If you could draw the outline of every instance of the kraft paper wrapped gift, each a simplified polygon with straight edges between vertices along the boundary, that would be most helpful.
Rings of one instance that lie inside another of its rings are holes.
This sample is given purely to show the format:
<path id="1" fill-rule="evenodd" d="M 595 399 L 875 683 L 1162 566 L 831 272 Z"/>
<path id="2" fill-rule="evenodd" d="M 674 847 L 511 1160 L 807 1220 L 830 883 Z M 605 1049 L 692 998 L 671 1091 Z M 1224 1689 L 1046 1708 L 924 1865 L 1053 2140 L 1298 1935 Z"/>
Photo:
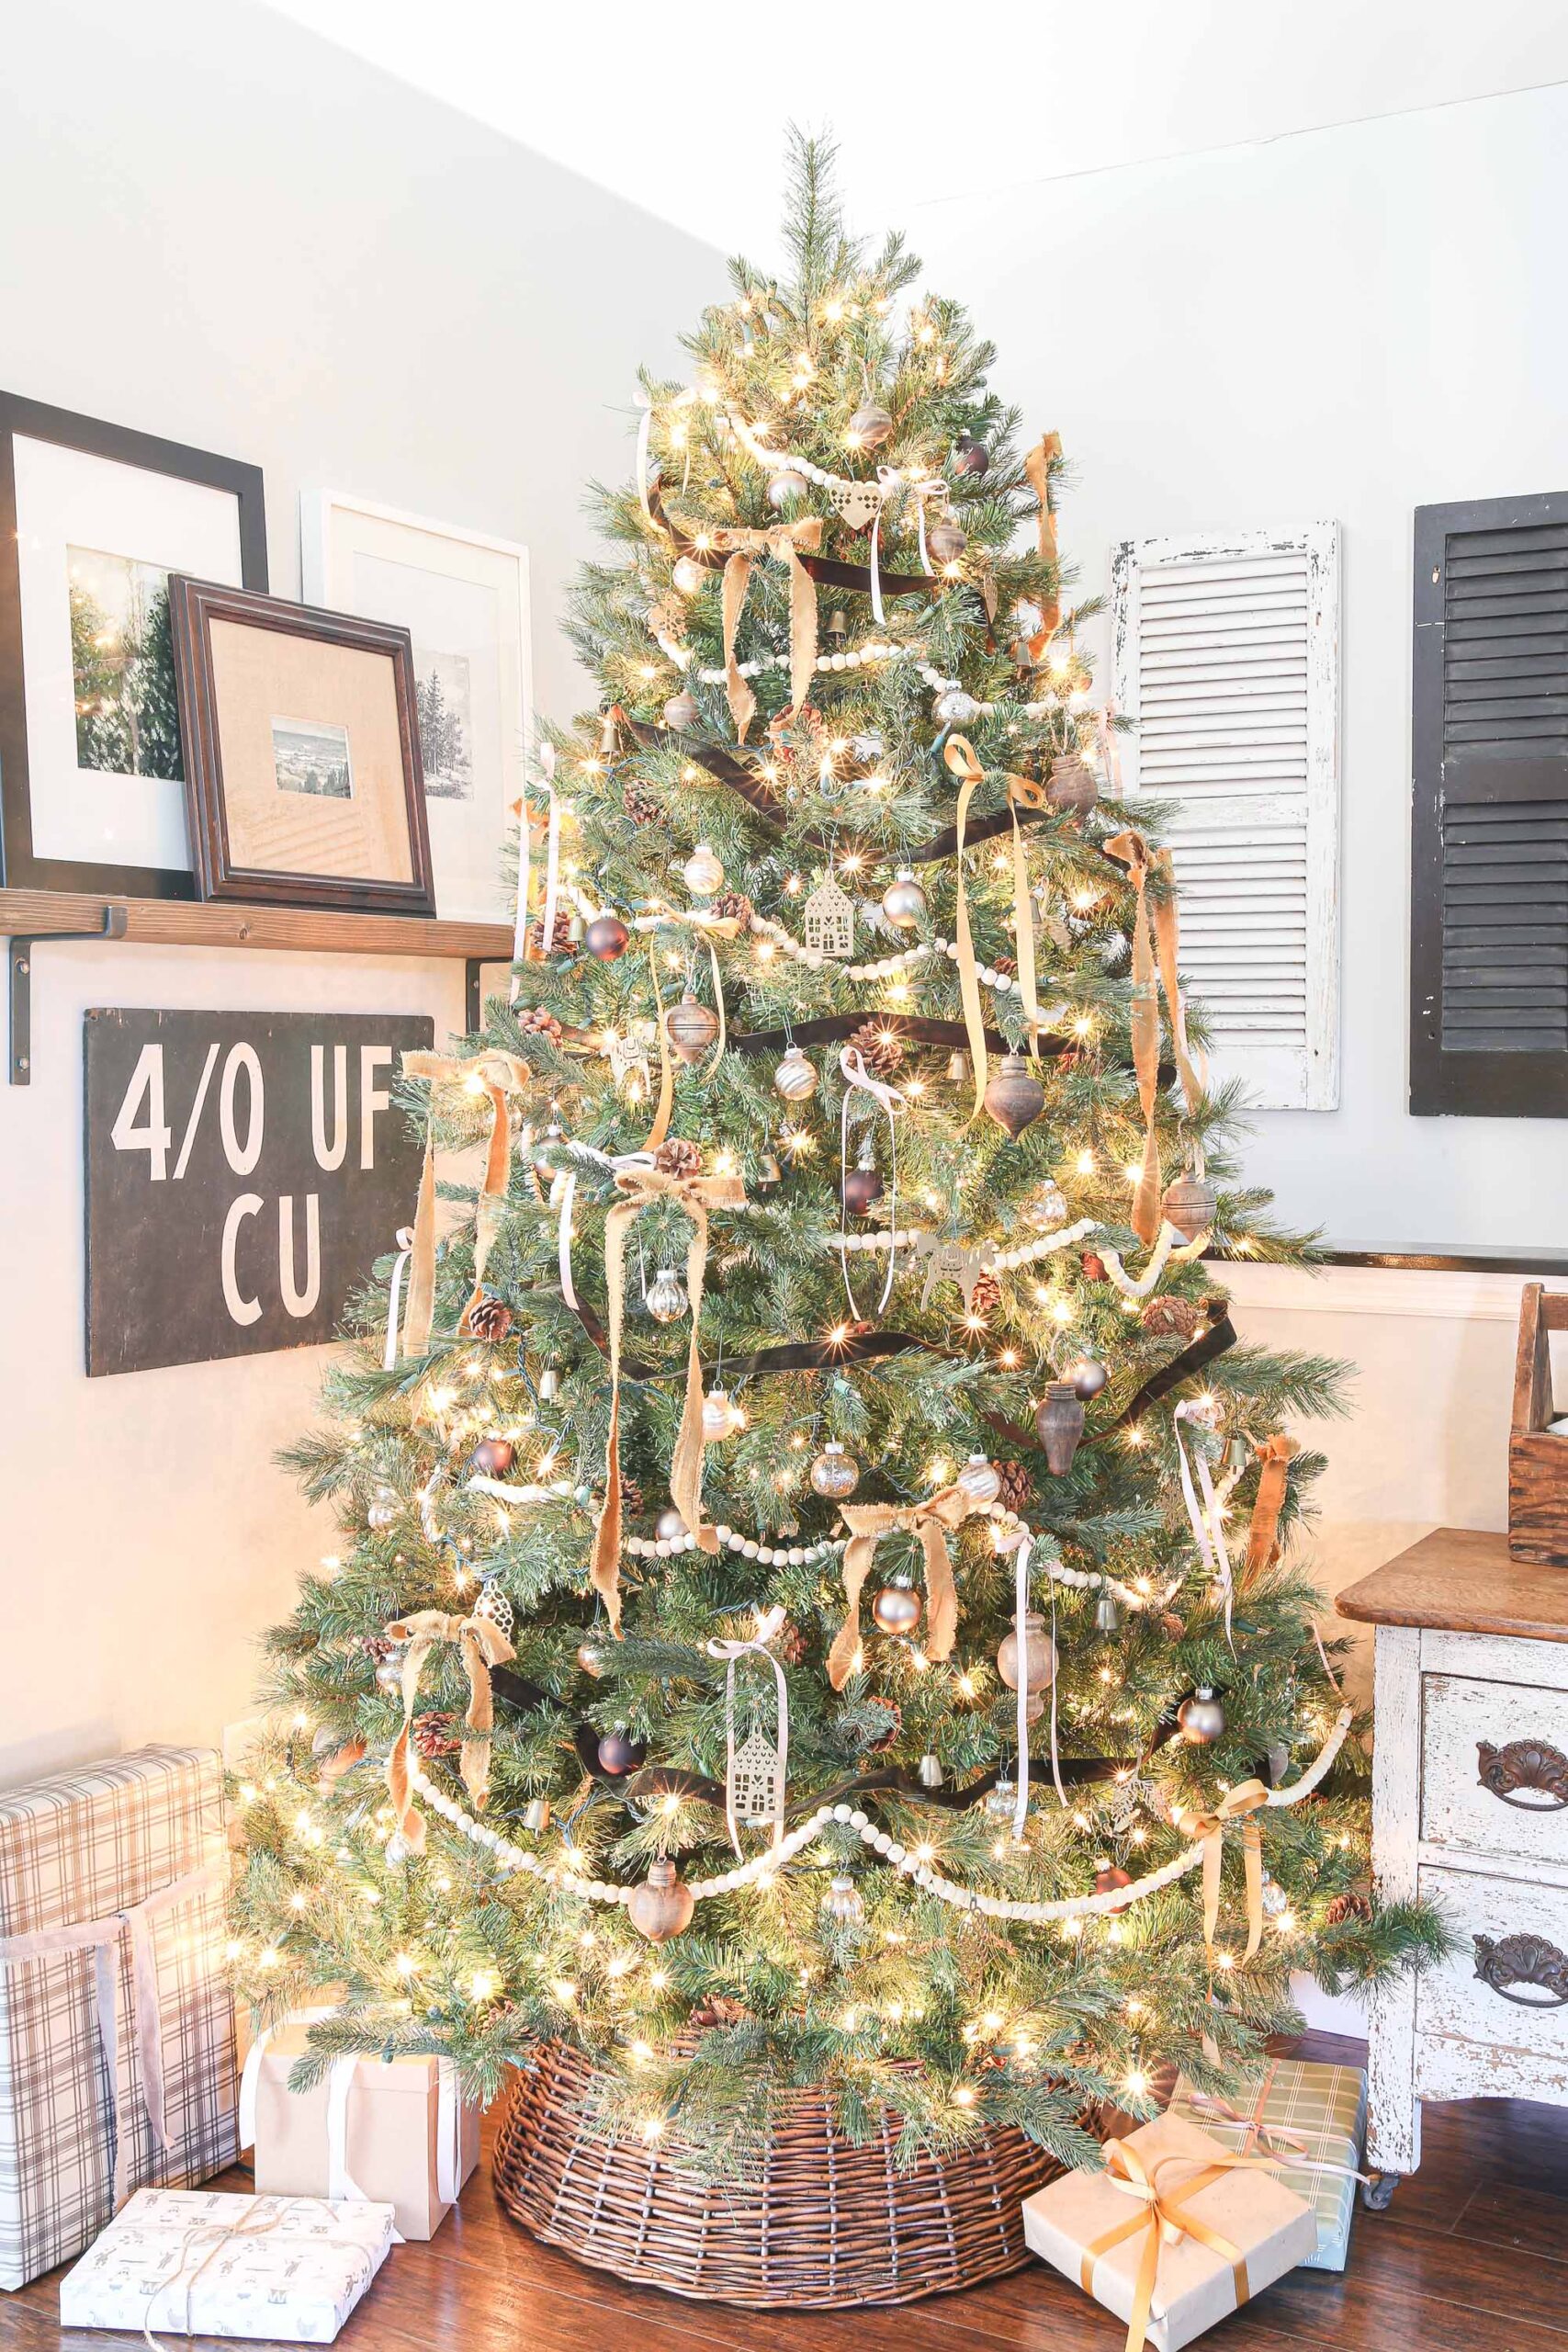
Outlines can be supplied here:
<path id="1" fill-rule="evenodd" d="M 1184 2076 L 1178 2079 L 1169 2111 L 1198 2125 L 1233 2150 L 1273 2155 L 1280 2159 L 1280 2178 L 1313 2205 L 1318 2220 L 1318 2245 L 1302 2267 L 1337 2272 L 1345 2269 L 1367 2118 L 1367 2078 L 1359 2069 L 1292 2060 L 1274 2060 L 1230 2100 L 1221 2101 L 1195 2090 Z"/>
<path id="2" fill-rule="evenodd" d="M 337 2058 L 324 2079 L 310 2091 L 290 2091 L 288 2074 L 307 2050 L 310 2018 L 296 2017 L 288 2026 L 258 2038 L 247 2056 L 242 2090 L 241 2143 L 254 2145 L 257 2193 L 286 2197 L 355 2198 L 390 2204 L 401 2236 L 423 2241 L 434 2234 L 479 2160 L 479 2109 L 457 2097 L 454 2069 L 445 2061 L 418 2056 Z"/>
<path id="3" fill-rule="evenodd" d="M 1126 2175 L 1122 2184 L 1108 2173 L 1068 2172 L 1024 2201 L 1024 2236 L 1029 2246 L 1129 2325 L 1128 2346 L 1177 2352 L 1310 2256 L 1318 2239 L 1314 2209 L 1256 2159 L 1239 2159 L 1207 2132 L 1168 2114 L 1105 2146 L 1107 2164 Z"/>
<path id="4" fill-rule="evenodd" d="M 204 1749 L 152 1747 L 28 1784 L 0 1796 L 0 2287 L 15 2289 L 86 2248 L 131 2191 L 142 2187 L 191 2188 L 221 2171 L 238 2153 L 233 2004 L 225 1959 L 228 1865 L 220 1757 Z"/>
<path id="5" fill-rule="evenodd" d="M 319 2344 L 332 2342 L 381 2267 L 393 2238 L 393 2213 L 387 2204 L 249 2197 L 220 2192 L 139 2191 L 61 2284 L 61 2322 L 66 2326 Z"/>

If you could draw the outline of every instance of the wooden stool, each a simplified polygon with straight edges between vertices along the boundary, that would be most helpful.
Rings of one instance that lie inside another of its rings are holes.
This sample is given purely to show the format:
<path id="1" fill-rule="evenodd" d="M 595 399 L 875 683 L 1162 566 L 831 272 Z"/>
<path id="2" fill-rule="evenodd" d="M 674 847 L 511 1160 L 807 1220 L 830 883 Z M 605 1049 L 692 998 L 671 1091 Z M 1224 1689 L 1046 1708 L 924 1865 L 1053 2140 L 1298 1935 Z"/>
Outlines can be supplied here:
<path id="1" fill-rule="evenodd" d="M 1423 1897 L 1438 1905 L 1462 1939 L 1462 1951 L 1416 1980 L 1404 1974 L 1373 1997 L 1370 2024 L 1368 2164 L 1381 2176 L 1365 2201 L 1386 2206 L 1397 2178 L 1420 2164 L 1420 2100 L 1506 2096 L 1568 2107 L 1568 1570 L 1511 1558 L 1506 1535 L 1441 1528 L 1337 1597 L 1340 1614 L 1376 1625 L 1372 1855 L 1376 1889 L 1384 1902 Z"/>

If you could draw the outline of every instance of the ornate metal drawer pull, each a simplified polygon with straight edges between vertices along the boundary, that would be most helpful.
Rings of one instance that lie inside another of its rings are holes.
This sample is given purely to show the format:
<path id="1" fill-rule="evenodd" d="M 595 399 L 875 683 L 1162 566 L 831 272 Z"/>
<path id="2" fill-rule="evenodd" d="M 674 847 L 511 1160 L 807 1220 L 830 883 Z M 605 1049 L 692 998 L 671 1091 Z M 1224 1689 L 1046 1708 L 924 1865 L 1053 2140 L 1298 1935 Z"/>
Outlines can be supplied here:
<path id="1" fill-rule="evenodd" d="M 1568 2006 L 1568 1956 L 1544 1939 L 1530 1933 L 1520 1933 L 1495 1939 L 1478 1934 L 1472 1937 L 1476 1959 L 1475 1974 L 1502 1997 L 1518 2006 L 1540 2008 Z M 1517 1984 L 1539 1987 L 1538 1996 L 1508 1989 Z"/>
<path id="2" fill-rule="evenodd" d="M 1513 1741 L 1499 1748 L 1485 1741 L 1478 1742 L 1479 1782 L 1505 1803 L 1521 1810 L 1540 1811 L 1568 1808 L 1568 1756 L 1541 1739 L 1526 1738 Z M 1540 1792 L 1536 1798 L 1518 1794 L 1522 1790 Z"/>

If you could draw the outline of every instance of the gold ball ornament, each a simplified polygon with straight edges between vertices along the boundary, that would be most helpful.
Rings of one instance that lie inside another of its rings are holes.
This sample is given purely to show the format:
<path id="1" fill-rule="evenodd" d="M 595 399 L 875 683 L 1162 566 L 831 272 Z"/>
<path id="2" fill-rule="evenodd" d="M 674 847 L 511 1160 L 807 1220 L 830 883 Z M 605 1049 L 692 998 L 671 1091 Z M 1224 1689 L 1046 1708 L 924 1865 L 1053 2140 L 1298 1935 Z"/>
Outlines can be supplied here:
<path id="1" fill-rule="evenodd" d="M 594 1679 L 602 1677 L 604 1670 L 604 1658 L 600 1645 L 594 1642 L 586 1640 L 579 1645 L 576 1654 L 577 1662 L 581 1669 Z"/>
<path id="2" fill-rule="evenodd" d="M 716 1014 L 700 1001 L 688 990 L 677 1003 L 667 1011 L 664 1017 L 666 1035 L 671 1048 L 682 1062 L 691 1065 L 700 1062 L 717 1036 L 719 1025 Z"/>
<path id="3" fill-rule="evenodd" d="M 856 410 L 850 419 L 849 433 L 852 446 L 866 449 L 874 449 L 885 444 L 892 435 L 894 426 L 890 413 L 877 402 L 868 401 Z"/>
<path id="4" fill-rule="evenodd" d="M 787 1101 L 799 1102 L 808 1099 L 815 1092 L 818 1083 L 818 1073 L 798 1045 L 791 1043 L 774 1073 L 773 1082 L 776 1091 Z"/>
<path id="5" fill-rule="evenodd" d="M 811 1465 L 808 1477 L 813 1490 L 824 1499 L 843 1500 L 854 1492 L 859 1481 L 859 1465 L 847 1453 L 841 1442 L 829 1440 Z"/>
<path id="6" fill-rule="evenodd" d="M 698 593 L 703 586 L 706 576 L 705 568 L 689 556 L 681 556 L 672 568 L 672 583 L 680 594 L 690 596 Z"/>
<path id="7" fill-rule="evenodd" d="M 885 891 L 881 901 L 882 910 L 888 921 L 898 927 L 908 929 L 916 927 L 927 912 L 927 900 L 923 890 L 908 866 L 897 870 L 895 879 Z"/>
<path id="8" fill-rule="evenodd" d="M 631 1893 L 626 1907 L 630 1924 L 649 1941 L 660 1945 L 681 1934 L 690 1923 L 694 1910 L 694 1898 L 690 1888 L 679 1878 L 674 1862 L 665 1856 L 651 1861 L 647 1880 Z"/>
<path id="9" fill-rule="evenodd" d="M 705 1443 L 721 1442 L 730 1436 L 740 1427 L 742 1416 L 727 1392 L 715 1388 L 705 1396 L 702 1410 L 702 1432 Z"/>
<path id="10" fill-rule="evenodd" d="M 983 1097 L 986 1110 L 998 1126 L 1013 1140 L 1042 1114 L 1045 1102 L 1044 1091 L 1023 1056 L 1012 1052 L 1005 1057 L 1001 1068 L 989 1080 Z"/>
<path id="11" fill-rule="evenodd" d="M 692 893 L 697 896 L 711 896 L 720 888 L 724 880 L 724 871 L 721 861 L 709 844 L 700 842 L 682 868 L 682 877 Z"/>
<path id="12" fill-rule="evenodd" d="M 872 1603 L 874 1618 L 883 1631 L 891 1635 L 908 1635 L 919 1623 L 922 1607 L 920 1596 L 908 1585 L 894 1584 L 878 1591 Z"/>
<path id="13" fill-rule="evenodd" d="M 1054 1680 L 1058 1665 L 1056 1648 L 1046 1629 L 1043 1618 L 1035 1611 L 1026 1611 L 1022 1620 L 1023 1647 L 1029 1691 L 1042 1690 Z M 1006 1687 L 1016 1691 L 1020 1683 L 1020 1634 L 1015 1627 L 1003 1638 L 997 1655 L 998 1673 Z"/>

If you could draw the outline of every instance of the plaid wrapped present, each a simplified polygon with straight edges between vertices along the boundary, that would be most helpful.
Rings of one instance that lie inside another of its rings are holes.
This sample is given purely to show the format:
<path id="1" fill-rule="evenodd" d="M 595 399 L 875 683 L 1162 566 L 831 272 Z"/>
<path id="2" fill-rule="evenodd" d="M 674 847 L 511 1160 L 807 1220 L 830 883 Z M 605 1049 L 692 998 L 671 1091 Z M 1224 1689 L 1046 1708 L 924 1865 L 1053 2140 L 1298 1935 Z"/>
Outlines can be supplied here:
<path id="1" fill-rule="evenodd" d="M 189 2188 L 210 2178 L 237 2156 L 237 2088 L 232 1999 L 223 1965 L 227 1864 L 220 1758 L 209 1750 L 152 1747 L 0 1795 L 0 2287 L 17 2288 L 86 2247 L 134 2188 Z"/>
<path id="2" fill-rule="evenodd" d="M 1184 2076 L 1179 2077 L 1168 2111 L 1199 2125 L 1234 2151 L 1274 2155 L 1282 2161 L 1279 2177 L 1314 2207 L 1318 2222 L 1318 2246 L 1301 2267 L 1337 2272 L 1345 2269 L 1367 2118 L 1366 2074 L 1354 2068 L 1288 2060 L 1274 2060 L 1231 2101 L 1196 2091 Z"/>

